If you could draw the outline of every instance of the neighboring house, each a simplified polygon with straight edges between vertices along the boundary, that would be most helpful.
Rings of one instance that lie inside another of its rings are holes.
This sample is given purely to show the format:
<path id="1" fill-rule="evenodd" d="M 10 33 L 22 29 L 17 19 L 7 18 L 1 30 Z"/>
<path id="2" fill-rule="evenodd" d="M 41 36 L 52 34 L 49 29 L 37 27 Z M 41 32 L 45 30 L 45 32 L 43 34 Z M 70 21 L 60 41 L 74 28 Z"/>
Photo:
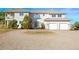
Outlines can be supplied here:
<path id="1" fill-rule="evenodd" d="M 62 12 L 56 11 L 45 11 L 47 10 L 39 11 L 31 11 L 20 9 L 13 9 L 15 10 L 11 10 L 5 11 L 5 20 L 7 20 L 7 24 L 8 24 L 8 20 L 11 20 L 16 19 L 17 21 L 17 25 L 19 25 L 18 29 L 19 28 L 21 28 L 21 21 L 23 21 L 23 20 L 25 16 L 25 15 L 30 16 L 31 16 L 32 20 L 32 28 L 41 28 L 42 26 L 46 28 L 45 29 L 59 30 L 69 30 L 70 28 L 69 20 L 70 21 L 67 17 L 66 19 L 65 16 L 66 14 Z"/>

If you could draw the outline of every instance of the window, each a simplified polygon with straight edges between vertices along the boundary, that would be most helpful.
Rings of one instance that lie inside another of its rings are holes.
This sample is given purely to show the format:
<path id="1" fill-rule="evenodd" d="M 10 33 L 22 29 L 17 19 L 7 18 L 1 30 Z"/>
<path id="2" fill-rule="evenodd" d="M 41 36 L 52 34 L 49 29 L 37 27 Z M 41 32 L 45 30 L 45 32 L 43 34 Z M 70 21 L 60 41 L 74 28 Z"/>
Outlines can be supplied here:
<path id="1" fill-rule="evenodd" d="M 19 21 L 20 25 L 22 22 L 23 21 Z"/>
<path id="2" fill-rule="evenodd" d="M 20 12 L 20 16 L 23 16 L 23 12 Z"/>
<path id="3" fill-rule="evenodd" d="M 45 14 L 42 15 L 45 16 Z"/>
<path id="4" fill-rule="evenodd" d="M 52 17 L 56 17 L 56 15 L 54 14 L 52 14 Z"/>
<path id="5" fill-rule="evenodd" d="M 7 19 L 10 19 L 10 17 L 7 17 Z"/>
<path id="6" fill-rule="evenodd" d="M 38 15 L 37 13 L 36 15 Z"/>
<path id="7" fill-rule="evenodd" d="M 13 14 L 15 13 L 11 13 L 11 16 L 15 15 Z"/>
<path id="8" fill-rule="evenodd" d="M 40 19 L 40 14 L 34 14 L 34 18 L 38 19 L 39 17 Z"/>
<path id="9" fill-rule="evenodd" d="M 63 15 L 59 14 L 58 13 L 58 17 L 61 17 Z"/>

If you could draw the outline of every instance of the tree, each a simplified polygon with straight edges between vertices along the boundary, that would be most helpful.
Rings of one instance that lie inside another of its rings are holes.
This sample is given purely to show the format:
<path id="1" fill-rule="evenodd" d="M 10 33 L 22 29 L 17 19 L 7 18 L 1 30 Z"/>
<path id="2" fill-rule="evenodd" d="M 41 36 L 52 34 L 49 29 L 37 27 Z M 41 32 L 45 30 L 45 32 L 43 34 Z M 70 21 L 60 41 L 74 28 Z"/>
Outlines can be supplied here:
<path id="1" fill-rule="evenodd" d="M 30 29 L 31 27 L 31 21 L 32 21 L 31 17 L 26 15 L 23 20 L 22 23 L 22 28 L 25 29 Z"/>
<path id="2" fill-rule="evenodd" d="M 0 12 L 0 26 L 4 27 L 5 23 L 5 13 L 4 12 Z"/>
<path id="3" fill-rule="evenodd" d="M 0 12 L 0 21 L 3 20 L 5 20 L 5 13 L 4 12 Z"/>
<path id="4" fill-rule="evenodd" d="M 79 22 L 75 22 L 73 25 L 72 23 L 71 30 L 79 30 Z"/>
<path id="5" fill-rule="evenodd" d="M 76 22 L 75 25 L 76 28 L 79 28 L 79 22 Z"/>

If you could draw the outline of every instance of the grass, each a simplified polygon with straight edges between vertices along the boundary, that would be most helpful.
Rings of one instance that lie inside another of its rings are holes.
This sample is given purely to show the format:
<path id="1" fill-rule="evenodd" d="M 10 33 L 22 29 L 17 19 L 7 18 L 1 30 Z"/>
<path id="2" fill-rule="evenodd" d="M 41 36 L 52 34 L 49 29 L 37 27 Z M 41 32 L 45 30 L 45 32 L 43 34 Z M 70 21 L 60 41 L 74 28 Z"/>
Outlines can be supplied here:
<path id="1" fill-rule="evenodd" d="M 48 30 L 27 30 L 26 33 L 31 34 L 51 34 L 54 33 Z"/>
<path id="2" fill-rule="evenodd" d="M 0 34 L 8 32 L 12 30 L 13 29 L 0 29 Z"/>

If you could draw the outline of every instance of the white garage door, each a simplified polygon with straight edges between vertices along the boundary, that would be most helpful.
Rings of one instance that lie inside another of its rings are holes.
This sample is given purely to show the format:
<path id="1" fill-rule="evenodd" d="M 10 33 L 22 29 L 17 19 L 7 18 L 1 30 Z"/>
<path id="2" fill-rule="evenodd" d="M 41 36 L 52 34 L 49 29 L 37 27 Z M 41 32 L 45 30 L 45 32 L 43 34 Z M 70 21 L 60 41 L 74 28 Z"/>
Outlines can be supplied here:
<path id="1" fill-rule="evenodd" d="M 68 30 L 69 28 L 68 24 L 60 24 L 60 30 Z"/>
<path id="2" fill-rule="evenodd" d="M 50 29 L 57 30 L 57 24 L 49 24 L 48 28 Z"/>

